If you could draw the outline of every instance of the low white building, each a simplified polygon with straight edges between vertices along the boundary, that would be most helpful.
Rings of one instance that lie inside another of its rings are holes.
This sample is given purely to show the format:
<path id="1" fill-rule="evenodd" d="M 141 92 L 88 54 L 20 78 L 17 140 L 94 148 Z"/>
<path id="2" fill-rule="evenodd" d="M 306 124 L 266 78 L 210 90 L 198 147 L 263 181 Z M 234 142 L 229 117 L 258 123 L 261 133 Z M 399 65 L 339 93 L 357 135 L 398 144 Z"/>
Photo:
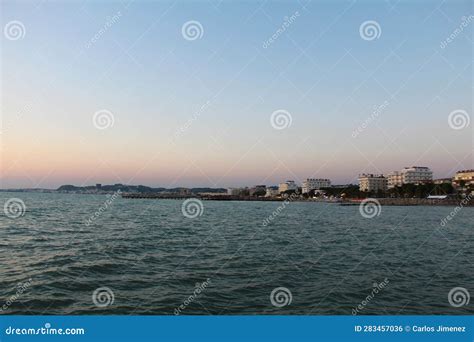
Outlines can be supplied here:
<path id="1" fill-rule="evenodd" d="M 279 195 L 279 189 L 275 187 L 276 188 L 271 187 L 267 187 L 266 189 L 266 193 L 265 197 L 275 197 Z"/>
<path id="2" fill-rule="evenodd" d="M 290 190 L 295 190 L 295 192 L 298 188 L 295 182 L 291 180 L 289 180 L 287 181 L 279 184 L 279 193 L 281 193 Z"/>
<path id="3" fill-rule="evenodd" d="M 227 191 L 227 195 L 235 196 L 239 196 L 241 192 L 241 189 L 239 188 L 228 188 Z"/>
<path id="4" fill-rule="evenodd" d="M 331 181 L 328 179 L 323 179 L 321 178 L 317 179 L 309 178 L 304 181 L 303 180 L 302 189 L 302 193 L 307 193 L 311 191 L 312 190 L 318 190 L 322 188 L 326 188 L 331 186 Z"/>
<path id="5" fill-rule="evenodd" d="M 387 178 L 382 175 L 366 174 L 361 174 L 359 177 L 359 187 L 360 191 L 369 192 L 386 191 L 388 187 L 387 188 L 388 183 Z"/>

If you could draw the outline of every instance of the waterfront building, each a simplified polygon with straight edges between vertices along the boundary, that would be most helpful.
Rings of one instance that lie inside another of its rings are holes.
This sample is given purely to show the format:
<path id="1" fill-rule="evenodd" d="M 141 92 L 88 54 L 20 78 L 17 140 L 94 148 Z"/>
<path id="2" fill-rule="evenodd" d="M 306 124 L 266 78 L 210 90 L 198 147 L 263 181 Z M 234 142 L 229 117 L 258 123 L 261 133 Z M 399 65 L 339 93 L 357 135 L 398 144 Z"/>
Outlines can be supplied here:
<path id="1" fill-rule="evenodd" d="M 463 170 L 456 172 L 456 173 L 453 179 L 452 183 L 455 188 L 460 188 L 464 186 L 474 185 L 474 169 L 470 169 L 472 170 Z"/>
<path id="2" fill-rule="evenodd" d="M 280 193 L 291 190 L 297 191 L 298 188 L 295 182 L 291 180 L 289 180 L 287 181 L 279 184 L 279 193 Z"/>
<path id="3" fill-rule="evenodd" d="M 274 197 L 278 196 L 280 192 L 278 187 L 267 187 L 265 197 Z"/>
<path id="4" fill-rule="evenodd" d="M 359 177 L 359 187 L 360 191 L 369 192 L 386 191 L 388 187 L 388 183 L 387 178 L 382 175 L 366 174 L 361 174 Z"/>
<path id="5" fill-rule="evenodd" d="M 392 172 L 387 175 L 388 183 L 388 188 L 392 188 L 406 184 L 418 184 L 425 183 L 433 181 L 433 173 L 428 167 L 416 166 L 411 167 L 406 167 L 400 171 L 396 171 Z"/>
<path id="6" fill-rule="evenodd" d="M 234 196 L 239 196 L 241 192 L 241 189 L 239 188 L 228 188 L 227 191 L 227 195 Z"/>
<path id="7" fill-rule="evenodd" d="M 427 167 L 413 166 L 411 167 L 406 167 L 401 171 L 403 184 L 417 184 L 429 182 L 433 181 L 433 172 Z"/>
<path id="8" fill-rule="evenodd" d="M 322 188 L 326 188 L 331 186 L 331 181 L 328 179 L 323 179 L 321 178 L 317 179 L 309 178 L 304 181 L 303 180 L 302 189 L 302 194 L 307 193 L 311 191 L 312 190 L 318 190 Z"/>
<path id="9" fill-rule="evenodd" d="M 395 171 L 390 173 L 389 173 L 386 178 L 387 178 L 387 182 L 388 186 L 389 189 L 403 185 L 403 180 L 402 175 L 399 171 Z"/>

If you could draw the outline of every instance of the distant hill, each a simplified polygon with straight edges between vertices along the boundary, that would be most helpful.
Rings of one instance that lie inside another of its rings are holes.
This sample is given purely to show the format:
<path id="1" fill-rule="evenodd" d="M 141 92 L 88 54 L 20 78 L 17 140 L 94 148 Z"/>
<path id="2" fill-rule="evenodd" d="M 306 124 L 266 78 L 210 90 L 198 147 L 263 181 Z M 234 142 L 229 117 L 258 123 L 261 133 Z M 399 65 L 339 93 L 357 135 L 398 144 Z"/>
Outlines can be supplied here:
<path id="1" fill-rule="evenodd" d="M 190 191 L 192 193 L 199 193 L 203 192 L 216 193 L 223 193 L 227 190 L 223 188 L 209 188 L 205 187 L 201 188 L 182 188 L 184 187 L 166 189 L 162 187 L 156 188 L 140 185 L 133 185 L 115 184 L 113 185 L 87 186 L 82 187 L 71 185 L 62 185 L 55 191 L 62 192 L 87 193 L 96 192 L 115 192 L 120 190 L 122 192 L 154 193 L 163 192 L 173 192 L 177 193 L 186 191 Z"/>

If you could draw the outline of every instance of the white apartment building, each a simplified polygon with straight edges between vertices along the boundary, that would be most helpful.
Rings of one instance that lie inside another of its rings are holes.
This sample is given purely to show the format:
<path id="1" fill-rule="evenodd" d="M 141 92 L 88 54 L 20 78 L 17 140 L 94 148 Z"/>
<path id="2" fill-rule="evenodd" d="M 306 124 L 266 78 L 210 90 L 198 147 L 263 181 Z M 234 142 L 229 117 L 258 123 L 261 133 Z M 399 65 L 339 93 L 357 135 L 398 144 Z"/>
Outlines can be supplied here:
<path id="1" fill-rule="evenodd" d="M 363 174 L 359 176 L 359 187 L 360 191 L 368 192 L 377 191 L 386 191 L 388 186 L 388 183 L 387 178 L 382 175 L 367 174 Z"/>
<path id="2" fill-rule="evenodd" d="M 431 182 L 433 179 L 433 172 L 427 167 L 413 166 L 411 167 L 406 167 L 400 171 L 395 171 L 387 175 L 388 181 L 388 187 L 393 188 L 397 186 L 401 186 L 404 184 L 418 184 L 426 182 Z"/>
<path id="3" fill-rule="evenodd" d="M 287 181 L 279 184 L 279 193 L 281 193 L 290 190 L 297 190 L 298 188 L 295 182 L 291 180 L 289 180 Z"/>
<path id="4" fill-rule="evenodd" d="M 307 193 L 311 191 L 312 190 L 318 190 L 322 188 L 326 188 L 331 186 L 331 181 L 328 179 L 323 179 L 321 178 L 317 179 L 309 178 L 304 181 L 303 180 L 302 189 L 302 193 Z"/>

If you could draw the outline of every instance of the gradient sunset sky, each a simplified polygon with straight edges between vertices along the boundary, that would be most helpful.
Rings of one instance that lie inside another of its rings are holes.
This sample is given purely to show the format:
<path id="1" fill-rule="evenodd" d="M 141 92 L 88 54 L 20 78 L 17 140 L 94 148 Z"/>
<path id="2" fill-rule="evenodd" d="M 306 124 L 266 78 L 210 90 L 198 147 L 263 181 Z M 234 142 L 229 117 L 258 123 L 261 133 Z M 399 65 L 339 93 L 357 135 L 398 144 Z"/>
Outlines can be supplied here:
<path id="1" fill-rule="evenodd" d="M 444 47 L 440 46 L 473 12 L 471 1 L 286 1 L 272 2 L 238 1 L 183 1 L 92 1 L 1 1 L 2 30 L 12 20 L 24 24 L 24 37 L 13 41 L 3 32 L 1 40 L 1 93 L 2 97 L 1 188 L 31 187 L 54 188 L 63 184 L 85 185 L 119 183 L 169 187 L 182 186 L 202 186 L 221 187 L 263 184 L 272 185 L 288 179 L 300 182 L 307 177 L 330 178 L 335 184 L 356 183 L 359 172 L 384 173 L 414 165 L 431 166 L 436 178 L 451 177 L 457 170 L 474 168 L 473 71 L 473 19 Z M 448 114 L 457 110 L 465 110 L 471 118 L 470 126 L 454 130 L 448 123 Z M 272 126 L 270 117 L 275 110 L 284 110 L 291 114 L 291 125 L 279 131 Z M 183 37 L 182 28 L 187 21 L 198 21 L 202 26 L 202 37 L 191 41 Z M 371 40 L 362 39 L 359 28 L 365 21 L 376 21 L 380 27 L 379 37 Z M 95 128 L 93 114 L 104 109 L 113 114 L 114 124 L 103 130 Z M 270 44 L 265 44 L 292 14 L 295 20 Z M 385 102 L 385 108 L 354 137 L 354 132 Z"/>

